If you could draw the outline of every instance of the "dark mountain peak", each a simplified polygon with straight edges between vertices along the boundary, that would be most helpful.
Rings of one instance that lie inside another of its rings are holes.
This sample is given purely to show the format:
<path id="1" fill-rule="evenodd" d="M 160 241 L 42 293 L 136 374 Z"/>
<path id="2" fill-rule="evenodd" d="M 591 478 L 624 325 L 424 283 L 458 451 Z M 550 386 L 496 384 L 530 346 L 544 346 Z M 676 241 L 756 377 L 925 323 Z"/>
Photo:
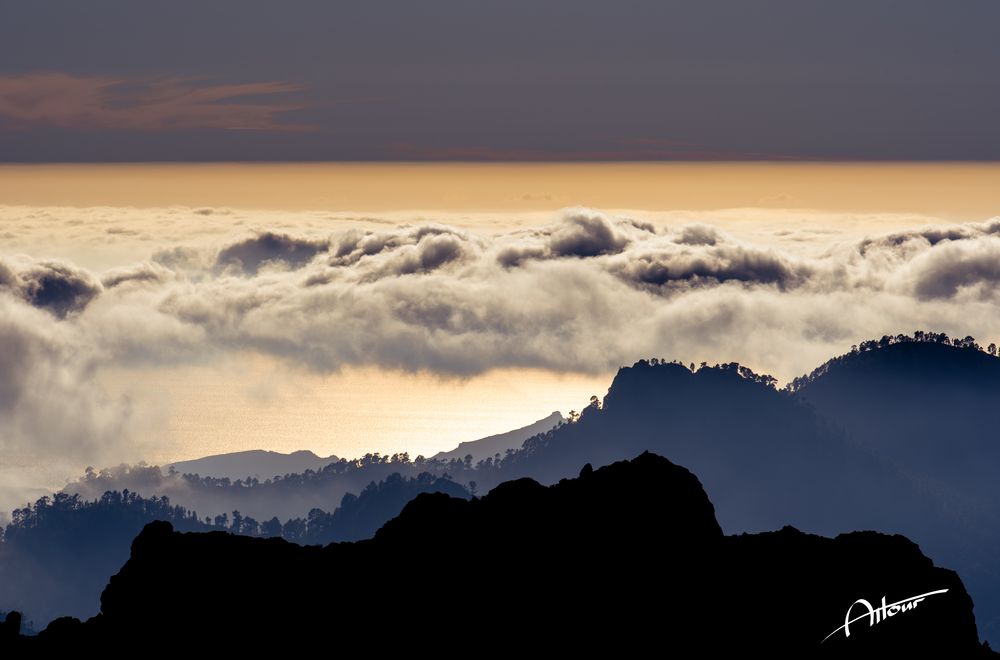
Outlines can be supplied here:
<path id="1" fill-rule="evenodd" d="M 375 536 L 381 540 L 416 535 L 426 538 L 430 529 L 461 527 L 465 532 L 502 538 L 528 528 L 539 538 L 560 535 L 574 536 L 591 526 L 619 527 L 628 525 L 639 526 L 649 520 L 678 534 L 707 538 L 722 536 L 722 532 L 715 518 L 714 509 L 699 481 L 690 471 L 650 452 L 645 452 L 631 461 L 619 461 L 596 470 L 583 470 L 577 479 L 564 479 L 547 488 L 529 477 L 503 482 L 481 498 L 464 500 L 437 493 L 424 493 L 412 500 L 397 518 L 388 522 Z"/>
<path id="2" fill-rule="evenodd" d="M 157 520 L 146 524 L 132 542 L 132 555 L 140 554 L 148 547 L 154 547 L 160 543 L 174 532 L 174 528 L 172 524 L 166 521 L 161 520 Z"/>
<path id="3" fill-rule="evenodd" d="M 876 544 L 880 545 L 881 551 L 890 553 L 896 563 L 909 563 L 915 566 L 929 568 L 933 566 L 931 559 L 924 555 L 918 544 L 902 534 L 885 534 L 868 530 L 863 530 L 844 533 L 837 535 L 835 539 L 847 553 L 855 549 L 855 555 L 859 556 L 868 551 Z"/>
<path id="4" fill-rule="evenodd" d="M 975 376 L 978 372 L 995 374 L 1000 372 L 1000 359 L 976 348 L 925 342 L 904 342 L 876 348 L 868 351 L 847 354 L 839 367 L 843 368 L 886 369 L 894 370 L 909 376 L 921 376 L 937 378 Z"/>
<path id="5" fill-rule="evenodd" d="M 959 387 L 964 389 L 985 387 L 993 389 L 1000 389 L 1000 363 L 994 343 L 982 348 L 971 336 L 961 339 L 950 339 L 944 334 L 919 331 L 913 335 L 885 336 L 878 340 L 868 340 L 852 347 L 851 351 L 828 361 L 809 374 L 793 380 L 789 388 L 793 391 L 815 390 L 841 379 L 878 380 L 880 386 L 887 384 L 902 386 L 919 383 L 933 383 L 939 386 Z"/>
<path id="6" fill-rule="evenodd" d="M 545 487 L 527 478 L 499 486 L 482 498 L 466 500 L 441 494 L 419 496 L 371 540 L 318 547 L 221 533 L 178 533 L 167 523 L 150 523 L 135 540 L 129 560 L 104 591 L 101 614 L 88 622 L 58 621 L 36 639 L 16 638 L 15 643 L 40 651 L 153 640 L 175 644 L 226 645 L 228 652 L 250 650 L 274 642 L 292 649 L 312 631 L 333 625 L 388 652 L 412 651 L 415 636 L 447 628 L 447 643 L 459 649 L 487 643 L 505 652 L 534 648 L 579 653 L 599 647 L 630 656 L 654 646 L 670 653 L 818 657 L 874 654 L 969 658 L 980 655 L 971 602 L 956 574 L 934 567 L 912 543 L 875 533 L 846 534 L 830 540 L 787 527 L 772 533 L 724 537 L 713 517 L 712 507 L 694 474 L 661 457 L 646 453 Z M 859 623 L 848 635 L 835 635 L 851 605 L 862 597 L 877 605 L 932 592 L 926 603 L 878 626 Z M 529 616 L 497 635 L 497 627 L 513 614 L 541 610 L 545 616 Z"/>
<path id="7" fill-rule="evenodd" d="M 868 530 L 854 531 L 838 534 L 832 539 L 820 535 L 804 532 L 791 525 L 785 525 L 778 530 L 751 534 L 743 533 L 728 538 L 753 539 L 754 543 L 781 545 L 793 552 L 795 548 L 804 549 L 810 546 L 822 546 L 833 545 L 837 548 L 836 552 L 852 560 L 861 561 L 863 557 L 873 552 L 883 553 L 885 557 L 892 557 L 893 563 L 923 570 L 935 568 L 933 562 L 923 554 L 918 544 L 900 534 L 889 534 Z"/>
<path id="8" fill-rule="evenodd" d="M 689 381 L 692 374 L 688 367 L 674 362 L 653 363 L 647 360 L 640 360 L 631 366 L 621 367 L 612 381 L 608 394 L 605 400 L 605 405 L 610 405 L 618 399 L 624 399 L 638 391 L 653 389 L 660 390 L 678 386 Z"/>
<path id="9" fill-rule="evenodd" d="M 944 479 L 972 499 L 953 499 L 948 506 L 983 508 L 981 503 L 995 499 L 995 471 L 1000 455 L 1000 446 L 995 441 L 995 402 L 1000 393 L 1000 360 L 992 343 L 984 350 L 972 337 L 951 341 L 944 334 L 916 333 L 913 337 L 902 335 L 863 342 L 849 353 L 829 361 L 810 374 L 793 382 L 792 389 L 824 416 L 842 426 L 860 443 L 869 446 L 907 474 L 929 484 Z"/>
<path id="10" fill-rule="evenodd" d="M 603 404 L 607 408 L 647 406 L 653 403 L 668 403 L 672 398 L 687 397 L 709 394 L 720 397 L 730 395 L 746 395 L 754 391 L 766 395 L 768 391 L 773 392 L 776 381 L 772 376 L 757 374 L 750 369 L 737 363 L 718 364 L 711 366 L 703 363 L 699 366 L 686 366 L 678 362 L 655 360 L 641 360 L 630 367 L 619 368 Z"/>
<path id="11" fill-rule="evenodd" d="M 529 478 L 522 478 L 504 482 L 495 487 L 486 495 L 482 498 L 480 498 L 480 502 L 490 505 L 500 502 L 504 503 L 518 501 L 527 498 L 536 497 L 541 491 L 545 491 L 546 487 L 539 484 L 536 480 Z"/>

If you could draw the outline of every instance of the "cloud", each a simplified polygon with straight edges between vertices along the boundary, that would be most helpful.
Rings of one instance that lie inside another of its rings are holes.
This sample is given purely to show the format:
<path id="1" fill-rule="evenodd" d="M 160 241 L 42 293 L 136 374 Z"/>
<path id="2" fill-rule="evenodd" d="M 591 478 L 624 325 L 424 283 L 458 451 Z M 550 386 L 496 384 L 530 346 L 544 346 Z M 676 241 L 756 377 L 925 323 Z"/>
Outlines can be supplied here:
<path id="1" fill-rule="evenodd" d="M 720 234 L 716 228 L 700 224 L 692 224 L 682 228 L 675 240 L 676 243 L 687 245 L 704 245 L 715 246 L 720 240 Z"/>
<path id="2" fill-rule="evenodd" d="M 481 145 L 430 146 L 408 142 L 396 142 L 385 145 L 381 155 L 394 160 L 433 161 L 529 162 L 624 161 L 726 161 L 767 160 L 786 161 L 809 160 L 801 155 L 774 152 L 721 149 L 679 141 L 639 138 L 607 141 L 602 145 L 593 142 L 593 147 L 580 149 L 566 148 L 553 149 L 522 147 L 504 147 Z"/>
<path id="3" fill-rule="evenodd" d="M 0 386 L 0 450 L 31 457 L 65 444 L 67 457 L 84 460 L 118 456 L 140 439 L 128 402 L 108 401 L 94 377 L 108 369 L 142 376 L 144 370 L 229 360 L 254 352 L 294 367 L 327 374 L 348 367 L 371 367 L 465 377 L 504 367 L 603 375 L 644 356 L 685 361 L 738 361 L 787 381 L 863 339 L 925 328 L 989 342 L 1000 338 L 1000 221 L 919 228 L 845 241 L 814 231 L 809 246 L 748 240 L 705 222 L 649 225 L 633 218 L 571 208 L 542 225 L 487 234 L 431 222 L 303 233 L 274 229 L 192 235 L 185 245 L 160 245 L 145 261 L 93 271 L 65 261 L 6 255 L 0 261 L 0 366 L 8 376 Z M 90 231 L 102 241 L 106 226 L 95 222 Z"/>
<path id="4" fill-rule="evenodd" d="M 155 262 L 146 262 L 118 268 L 112 269 L 103 274 L 101 283 L 105 289 L 111 289 L 122 285 L 150 286 L 164 283 L 175 277 L 175 273 Z"/>
<path id="5" fill-rule="evenodd" d="M 272 99 L 302 92 L 301 85 L 284 82 L 264 82 L 233 84 L 215 84 L 196 79 L 170 78 L 129 78 L 94 76 L 75 76 L 65 73 L 52 72 L 0 77 L 0 127 L 15 130 L 36 126 L 48 126 L 72 129 L 114 129 L 152 131 L 208 129 L 271 131 L 295 131 L 310 130 L 308 125 L 280 120 L 283 113 L 304 108 L 302 104 Z M 250 100 L 264 96 L 266 101 Z"/>
<path id="6" fill-rule="evenodd" d="M 590 211 L 586 209 L 578 209 L 565 215 L 562 222 L 549 239 L 548 246 L 554 255 L 565 256 L 590 257 L 605 254 L 613 254 L 622 251 L 629 242 L 629 238 L 625 236 L 614 227 L 603 214 Z"/>
<path id="7" fill-rule="evenodd" d="M 652 225 L 627 218 L 620 218 L 613 222 L 604 214 L 585 208 L 579 207 L 563 211 L 558 223 L 551 227 L 532 232 L 529 238 L 506 245 L 497 254 L 497 262 L 506 267 L 516 266 L 528 259 L 541 259 L 561 257 L 593 257 L 621 252 L 632 240 L 630 233 L 656 233 Z"/>
<path id="8" fill-rule="evenodd" d="M 972 240 L 951 241 L 935 250 L 929 250 L 917 258 L 912 266 L 914 281 L 914 291 L 920 299 L 946 299 L 955 297 L 962 289 L 977 289 L 980 296 L 989 299 L 994 295 L 1000 280 L 1000 237 L 991 237 Z"/>
<path id="9" fill-rule="evenodd" d="M 4 456 L 6 490 L 0 490 L 0 505 L 24 504 L 19 498 L 31 489 L 13 488 L 10 471 L 16 466 L 44 466 L 49 472 L 61 466 L 69 475 L 83 464 L 110 459 L 114 456 L 137 456 L 142 448 L 126 431 L 130 415 L 129 402 L 107 398 L 94 381 L 94 345 L 79 327 L 63 322 L 7 293 L 0 292 L 0 394 L 0 455 Z"/>
<path id="10" fill-rule="evenodd" d="M 806 281 L 811 272 L 809 266 L 778 254 L 773 251 L 738 245 L 717 245 L 713 243 L 700 250 L 665 248 L 652 252 L 627 255 L 613 264 L 611 269 L 629 282 L 660 286 L 681 283 L 685 286 L 735 281 L 753 284 L 776 284 L 783 288 L 795 286 Z"/>
<path id="11" fill-rule="evenodd" d="M 0 264 L 0 289 L 5 289 L 13 293 L 34 307 L 45 309 L 62 318 L 71 313 L 80 311 L 103 290 L 100 282 L 88 272 L 69 264 L 53 261 L 22 263 L 22 268 L 16 271 L 6 265 Z"/>
<path id="12" fill-rule="evenodd" d="M 264 231 L 253 237 L 228 246 L 219 252 L 216 259 L 216 268 L 220 270 L 230 267 L 235 267 L 247 274 L 254 275 L 262 268 L 268 265 L 282 265 L 291 269 L 301 268 L 322 251 L 326 251 L 328 243 L 324 241 L 294 238 L 286 234 Z"/>
<path id="13" fill-rule="evenodd" d="M 349 229 L 314 238 L 266 230 L 215 246 L 160 249 L 151 263 L 104 274 L 99 306 L 92 302 L 73 322 L 93 329 L 105 354 L 136 355 L 168 362 L 201 351 L 259 350 L 322 372 L 351 364 L 468 375 L 498 367 L 536 366 L 556 370 L 600 372 L 648 355 L 734 357 L 788 379 L 864 336 L 928 325 L 948 331 L 957 325 L 954 306 L 968 303 L 966 290 L 979 285 L 979 299 L 989 299 L 996 274 L 990 265 L 996 241 L 991 222 L 872 237 L 813 258 L 743 241 L 702 222 L 658 229 L 630 219 L 587 209 L 568 209 L 550 225 L 487 236 L 432 223 L 375 230 Z M 770 334 L 771 348 L 762 340 L 751 350 L 741 333 L 762 328 Z M 989 314 L 981 329 L 1000 332 L 1000 315 Z M 805 345 L 804 352 L 778 356 L 774 346 Z M 890 322 L 885 309 L 907 310 Z M 127 318 L 146 320 L 132 333 Z M 853 313 L 861 316 L 856 326 L 846 325 Z M 154 328 L 169 327 L 167 341 Z M 137 352 L 137 341 L 154 348 Z M 117 309 L 114 325 L 103 327 Z"/>
<path id="14" fill-rule="evenodd" d="M 811 257 L 742 240 L 703 222 L 659 228 L 630 218 L 576 207 L 560 213 L 552 224 L 486 236 L 431 222 L 388 229 L 347 229 L 316 237 L 265 229 L 217 244 L 212 236 L 185 246 L 159 248 L 149 261 L 96 273 L 57 262 L 11 261 L 0 269 L 0 284 L 26 302 L 65 320 L 94 341 L 94 350 L 112 363 L 136 360 L 160 363 L 243 350 L 261 351 L 319 371 L 364 365 L 465 375 L 500 367 L 534 366 L 561 371 L 601 372 L 649 355 L 739 359 L 788 379 L 867 335 L 911 330 L 922 325 L 948 331 L 1000 333 L 1000 314 L 987 313 L 977 328 L 964 328 L 969 315 L 956 313 L 957 306 L 992 302 L 1000 272 L 998 222 L 923 228 L 866 238 Z M 765 327 L 774 345 L 750 349 L 742 333 Z M 780 357 L 773 346 L 804 346 Z M 856 326 L 844 325 L 853 313 L 861 316 Z M 885 309 L 904 309 L 890 322 Z"/>
<path id="15" fill-rule="evenodd" d="M 18 280 L 15 271 L 1 261 L 0 264 L 0 289 L 15 289 L 19 287 Z"/>
<path id="16" fill-rule="evenodd" d="M 918 250 L 925 246 L 935 246 L 941 243 L 1000 234 L 1000 219 L 993 219 L 983 223 L 970 223 L 958 225 L 925 227 L 904 231 L 891 233 L 886 235 L 866 238 L 858 243 L 858 251 L 863 255 L 873 250 L 894 250 L 907 245 L 916 245 Z"/>
<path id="17" fill-rule="evenodd" d="M 415 245 L 407 245 L 397 250 L 393 258 L 386 260 L 382 266 L 372 274 L 371 279 L 378 279 L 390 275 L 404 275 L 431 272 L 447 264 L 460 260 L 472 251 L 468 247 L 469 240 L 453 233 L 429 233 L 421 236 Z"/>
<path id="18" fill-rule="evenodd" d="M 180 271 L 198 271 L 208 267 L 211 260 L 206 250 L 188 246 L 175 246 L 173 247 L 157 249 L 151 257 L 152 261 L 169 269 Z"/>

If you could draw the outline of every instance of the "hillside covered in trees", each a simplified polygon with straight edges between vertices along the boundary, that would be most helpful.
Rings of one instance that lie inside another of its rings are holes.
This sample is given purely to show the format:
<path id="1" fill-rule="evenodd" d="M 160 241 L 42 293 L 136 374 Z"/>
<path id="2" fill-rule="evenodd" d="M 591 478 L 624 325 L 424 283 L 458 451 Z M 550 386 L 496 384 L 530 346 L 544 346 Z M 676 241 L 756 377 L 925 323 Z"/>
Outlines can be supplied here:
<path id="1" fill-rule="evenodd" d="M 352 541 L 370 537 L 385 521 L 397 515 L 409 501 L 421 492 L 443 492 L 458 497 L 468 497 L 465 488 L 449 480 L 424 473 L 409 479 L 395 473 L 378 483 L 372 482 L 357 495 L 347 494 L 332 513 L 314 507 L 304 517 L 259 521 L 238 511 L 201 519 L 196 512 L 171 503 L 167 496 L 144 497 L 131 491 L 109 491 L 93 501 L 61 492 L 14 511 L 11 520 L 0 536 L 0 609 L 19 609 L 40 626 L 63 614 L 84 617 L 97 613 L 100 592 L 127 558 L 131 541 L 145 525 L 155 519 L 171 523 L 178 531 L 221 531 L 255 537 L 279 537 L 295 543 L 324 545 L 336 541 Z"/>
<path id="2" fill-rule="evenodd" d="M 165 469 L 144 464 L 109 467 L 97 470 L 91 468 L 63 490 L 90 500 L 100 498 L 105 492 L 129 490 L 147 496 L 168 496 L 173 503 L 209 516 L 227 515 L 235 509 L 260 521 L 301 517 L 313 509 L 331 510 L 349 493 L 356 493 L 395 474 L 414 480 L 427 472 L 446 479 L 451 475 L 465 475 L 464 479 L 455 479 L 474 488 L 476 470 L 500 461 L 521 446 L 525 440 L 564 422 L 560 413 L 553 413 L 545 418 L 513 431 L 463 443 L 453 451 L 442 452 L 431 458 L 420 456 L 413 458 L 406 452 L 389 455 L 370 453 L 355 459 L 316 456 L 310 452 L 279 453 L 259 451 L 247 451 L 213 456 L 170 464 Z M 299 471 L 280 471 L 284 466 L 304 464 L 315 466 Z"/>

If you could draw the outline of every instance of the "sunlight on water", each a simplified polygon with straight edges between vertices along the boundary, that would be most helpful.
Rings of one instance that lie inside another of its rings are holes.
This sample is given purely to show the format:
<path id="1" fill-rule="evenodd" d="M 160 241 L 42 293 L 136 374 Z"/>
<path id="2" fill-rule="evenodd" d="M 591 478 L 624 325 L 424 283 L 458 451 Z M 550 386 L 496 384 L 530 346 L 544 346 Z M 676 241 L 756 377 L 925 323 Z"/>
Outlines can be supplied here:
<path id="1" fill-rule="evenodd" d="M 347 369 L 335 375 L 320 375 L 302 371 L 290 372 L 267 357 L 242 356 L 241 360 L 208 366 L 162 369 L 138 377 L 124 370 L 107 374 L 104 379 L 111 391 L 131 391 L 138 416 L 143 417 L 157 453 L 144 457 L 151 462 L 165 462 L 227 452 L 262 448 L 284 452 L 307 449 L 323 456 L 331 454 L 350 458 L 377 451 L 382 453 L 409 452 L 412 457 L 453 449 L 459 443 L 525 426 L 556 411 L 580 410 L 593 394 L 604 397 L 613 375 L 560 375 L 534 370 L 499 370 L 466 380 L 442 379 L 432 375 L 389 372 L 373 368 Z"/>

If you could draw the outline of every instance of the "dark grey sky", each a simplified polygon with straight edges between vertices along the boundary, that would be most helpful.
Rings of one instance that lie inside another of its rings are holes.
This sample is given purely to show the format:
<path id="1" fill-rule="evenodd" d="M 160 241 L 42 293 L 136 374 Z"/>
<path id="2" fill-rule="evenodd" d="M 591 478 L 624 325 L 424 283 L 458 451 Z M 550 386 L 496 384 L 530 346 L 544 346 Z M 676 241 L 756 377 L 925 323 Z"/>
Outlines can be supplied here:
<path id="1" fill-rule="evenodd" d="M 598 2 L 594 0 L 380 0 L 346 1 L 176 0 L 154 3 L 129 0 L 0 0 L 0 161 L 207 160 L 592 159 L 1000 159 L 1000 2 L 993 0 L 676 0 Z"/>

